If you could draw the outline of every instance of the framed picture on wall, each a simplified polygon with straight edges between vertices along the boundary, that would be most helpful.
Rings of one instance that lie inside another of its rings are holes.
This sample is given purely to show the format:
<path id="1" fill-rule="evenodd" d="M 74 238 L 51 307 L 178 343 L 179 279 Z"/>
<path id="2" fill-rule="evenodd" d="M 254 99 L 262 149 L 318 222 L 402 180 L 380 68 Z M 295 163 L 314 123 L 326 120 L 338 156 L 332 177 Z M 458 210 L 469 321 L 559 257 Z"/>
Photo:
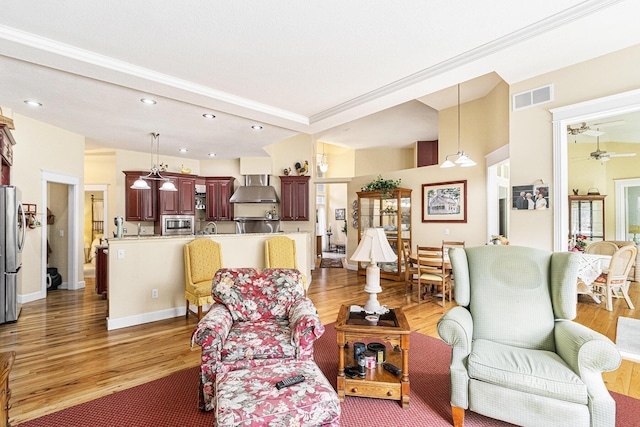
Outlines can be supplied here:
<path id="1" fill-rule="evenodd" d="M 512 210 L 545 210 L 550 209 L 550 189 L 549 184 L 538 184 L 534 185 L 528 185 L 512 186 Z"/>
<path id="2" fill-rule="evenodd" d="M 335 209 L 335 219 L 338 220 L 345 220 L 345 209 L 343 208 L 339 209 Z"/>
<path id="3" fill-rule="evenodd" d="M 446 222 L 467 223 L 467 180 L 461 181 L 456 181 L 425 184 L 422 185 L 422 222 Z"/>

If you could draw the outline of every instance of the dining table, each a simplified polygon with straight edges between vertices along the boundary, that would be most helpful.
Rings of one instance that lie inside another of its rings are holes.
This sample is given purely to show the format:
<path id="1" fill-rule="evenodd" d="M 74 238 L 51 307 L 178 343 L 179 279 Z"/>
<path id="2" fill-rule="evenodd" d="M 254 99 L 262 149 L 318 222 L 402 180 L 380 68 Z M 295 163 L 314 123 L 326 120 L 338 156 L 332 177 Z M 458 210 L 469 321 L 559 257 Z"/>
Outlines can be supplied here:
<path id="1" fill-rule="evenodd" d="M 580 253 L 578 273 L 577 293 L 590 296 L 596 303 L 600 304 L 602 294 L 595 289 L 593 285 L 595 281 L 609 266 L 612 257 L 610 255 L 590 254 Z"/>
<path id="2" fill-rule="evenodd" d="M 442 262 L 441 258 L 424 258 L 420 265 L 424 265 L 436 267 L 441 267 Z M 450 271 L 452 267 L 449 259 L 448 255 L 445 254 L 444 260 L 444 264 L 445 270 Z M 410 253 L 409 259 L 412 263 L 417 264 L 418 262 L 418 253 Z"/>

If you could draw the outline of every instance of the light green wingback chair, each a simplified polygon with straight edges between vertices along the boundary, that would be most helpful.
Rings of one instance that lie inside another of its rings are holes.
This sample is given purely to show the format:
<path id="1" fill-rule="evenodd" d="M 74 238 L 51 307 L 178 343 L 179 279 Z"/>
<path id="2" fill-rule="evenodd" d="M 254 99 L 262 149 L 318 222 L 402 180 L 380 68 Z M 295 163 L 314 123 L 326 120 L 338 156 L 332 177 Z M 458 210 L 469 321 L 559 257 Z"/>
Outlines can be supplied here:
<path id="1" fill-rule="evenodd" d="M 553 253 L 538 249 L 513 246 L 488 245 L 481 247 L 449 250 L 455 281 L 455 299 L 458 305 L 446 313 L 438 322 L 438 333 L 452 348 L 450 371 L 452 416 L 455 426 L 463 426 L 465 409 L 522 426 L 587 426 L 615 426 L 615 404 L 602 379 L 602 372 L 616 370 L 622 359 L 613 342 L 606 337 L 571 320 L 576 316 L 576 288 L 578 255 L 573 253 Z"/>

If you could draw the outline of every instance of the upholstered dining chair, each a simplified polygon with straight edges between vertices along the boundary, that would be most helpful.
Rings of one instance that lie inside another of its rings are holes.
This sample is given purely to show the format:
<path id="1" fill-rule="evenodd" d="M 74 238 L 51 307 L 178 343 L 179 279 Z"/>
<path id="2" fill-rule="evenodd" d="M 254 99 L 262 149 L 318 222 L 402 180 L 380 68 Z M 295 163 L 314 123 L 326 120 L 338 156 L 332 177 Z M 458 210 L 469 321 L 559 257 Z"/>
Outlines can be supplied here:
<path id="1" fill-rule="evenodd" d="M 442 247 L 437 247 L 417 246 L 418 291 L 418 304 L 422 302 L 423 289 L 429 285 L 440 288 L 442 300 L 440 304 L 444 307 L 445 303 L 446 294 L 449 293 L 449 301 L 451 301 L 451 295 L 450 276 L 445 267 L 445 261 Z"/>
<path id="2" fill-rule="evenodd" d="M 188 318 L 190 313 L 197 317 L 199 322 L 203 316 L 202 306 L 206 304 L 213 304 L 213 299 L 211 295 L 212 280 L 216 272 L 223 267 L 222 257 L 222 253 L 220 244 L 209 239 L 203 238 L 192 240 L 184 246 L 185 293 L 186 305 L 186 318 Z M 197 307 L 197 311 L 191 310 L 191 304 Z"/>
<path id="3" fill-rule="evenodd" d="M 517 425 L 530 426 L 615 427 L 616 406 L 602 379 L 602 373 L 616 369 L 622 360 L 620 354 L 609 338 L 573 321 L 577 314 L 576 289 L 579 255 L 571 252 L 555 253 L 540 249 L 515 246 L 487 245 L 463 249 L 451 248 L 450 258 L 456 279 L 455 300 L 458 305 L 447 312 L 438 323 L 438 332 L 441 338 L 452 347 L 450 370 L 450 398 L 454 426 L 463 427 L 465 409 Z"/>
<path id="4" fill-rule="evenodd" d="M 405 273 L 405 281 L 406 285 L 405 290 L 405 295 L 409 295 L 409 290 L 413 288 L 413 284 L 416 283 L 416 279 L 418 275 L 418 269 L 416 265 L 411 261 L 410 257 L 411 253 L 411 249 L 410 242 L 406 240 L 402 240 L 402 251 L 403 261 Z"/>
<path id="5" fill-rule="evenodd" d="M 628 276 L 636 257 L 637 250 L 635 246 L 622 246 L 613 253 L 608 269 L 597 278 L 593 285 L 602 287 L 602 293 L 606 298 L 606 309 L 612 312 L 613 298 L 620 298 L 621 293 L 630 310 L 635 308 L 631 301 L 628 294 L 628 289 L 629 283 Z"/>
<path id="6" fill-rule="evenodd" d="M 588 254 L 608 255 L 612 255 L 618 250 L 618 246 L 614 243 L 607 241 L 599 241 L 597 242 L 592 242 L 585 248 L 584 252 Z"/>
<path id="7" fill-rule="evenodd" d="M 296 248 L 295 240 L 289 238 L 284 236 L 275 236 L 265 241 L 265 268 L 282 268 L 297 269 Z M 308 289 L 309 283 L 303 274 L 302 280 L 305 296 Z"/>
<path id="8" fill-rule="evenodd" d="M 290 268 L 297 269 L 296 252 L 296 245 L 294 240 L 284 236 L 276 236 L 265 241 L 265 267 L 270 268 Z"/>

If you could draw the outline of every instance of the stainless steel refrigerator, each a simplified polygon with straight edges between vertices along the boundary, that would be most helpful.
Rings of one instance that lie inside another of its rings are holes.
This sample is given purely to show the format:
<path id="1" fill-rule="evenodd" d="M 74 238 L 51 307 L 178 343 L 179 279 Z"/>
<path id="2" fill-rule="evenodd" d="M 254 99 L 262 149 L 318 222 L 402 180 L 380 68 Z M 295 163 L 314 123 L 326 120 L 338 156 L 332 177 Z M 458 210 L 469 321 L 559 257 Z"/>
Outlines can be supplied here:
<path id="1" fill-rule="evenodd" d="M 25 240 L 26 220 L 21 201 L 21 194 L 18 188 L 14 186 L 2 186 L 0 188 L 0 324 L 16 321 L 18 316 L 17 307 L 17 288 L 20 271 L 22 264 L 21 255 Z"/>

